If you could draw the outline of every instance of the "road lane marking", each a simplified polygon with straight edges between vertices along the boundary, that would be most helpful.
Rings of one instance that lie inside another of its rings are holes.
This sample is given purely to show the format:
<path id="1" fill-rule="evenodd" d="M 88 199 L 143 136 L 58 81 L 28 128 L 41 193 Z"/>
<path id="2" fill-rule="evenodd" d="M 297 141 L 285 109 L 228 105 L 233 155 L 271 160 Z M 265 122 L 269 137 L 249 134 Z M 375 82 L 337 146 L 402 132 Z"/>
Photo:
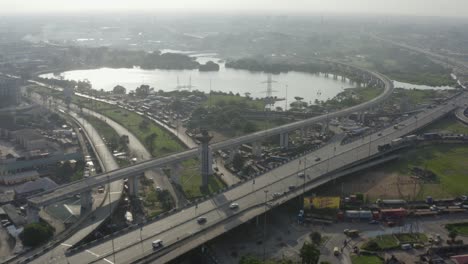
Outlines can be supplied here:
<path id="1" fill-rule="evenodd" d="M 72 247 L 72 245 L 63 243 L 60 245 L 68 247 Z"/>
<path id="2" fill-rule="evenodd" d="M 85 251 L 96 257 L 97 257 L 101 256 L 89 250 L 87 250 Z"/>
<path id="3" fill-rule="evenodd" d="M 105 258 L 103 260 L 111 264 L 115 264 L 113 262 Z"/>

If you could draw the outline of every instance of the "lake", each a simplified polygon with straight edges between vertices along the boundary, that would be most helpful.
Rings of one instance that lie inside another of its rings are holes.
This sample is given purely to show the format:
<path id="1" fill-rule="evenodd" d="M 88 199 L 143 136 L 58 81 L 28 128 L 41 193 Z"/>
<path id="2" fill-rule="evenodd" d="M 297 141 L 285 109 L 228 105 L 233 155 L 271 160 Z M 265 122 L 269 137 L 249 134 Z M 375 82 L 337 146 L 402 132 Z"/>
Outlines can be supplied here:
<path id="1" fill-rule="evenodd" d="M 64 79 L 75 80 L 89 80 L 94 89 L 110 91 L 117 85 L 121 85 L 127 88 L 127 92 L 134 89 L 142 84 L 148 84 L 156 90 L 173 91 L 179 86 L 187 86 L 191 84 L 193 90 L 198 90 L 209 93 L 211 87 L 211 91 L 217 91 L 238 93 L 243 96 L 249 92 L 253 98 L 265 97 L 266 95 L 268 74 L 264 73 L 225 68 L 224 63 L 220 63 L 220 70 L 216 72 L 200 72 L 196 70 L 146 70 L 138 68 L 123 68 L 119 69 L 105 68 L 67 71 L 60 74 Z M 322 100 L 332 98 L 344 89 L 356 86 L 348 81 L 334 80 L 331 76 L 328 78 L 324 76 L 298 72 L 290 72 L 272 75 L 272 87 L 274 91 L 273 96 L 280 98 L 287 98 L 288 104 L 295 101 L 294 97 L 298 96 L 303 97 L 305 101 L 314 103 L 315 99 Z M 197 60 L 201 63 L 211 60 L 218 62 L 219 58 L 208 57 L 214 55 L 210 53 L 197 55 Z M 59 78 L 51 73 L 40 75 L 45 78 Z M 279 101 L 276 105 L 284 108 L 286 101 Z"/>

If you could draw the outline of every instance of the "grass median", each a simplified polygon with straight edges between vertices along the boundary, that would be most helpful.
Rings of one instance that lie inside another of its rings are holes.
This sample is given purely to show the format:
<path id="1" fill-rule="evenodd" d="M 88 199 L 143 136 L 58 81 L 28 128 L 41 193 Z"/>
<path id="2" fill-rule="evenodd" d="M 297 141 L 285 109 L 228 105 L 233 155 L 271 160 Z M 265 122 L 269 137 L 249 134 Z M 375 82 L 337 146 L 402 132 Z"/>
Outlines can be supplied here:
<path id="1" fill-rule="evenodd" d="M 382 259 L 377 256 L 370 256 L 360 255 L 362 256 L 352 255 L 351 258 L 352 264 L 383 264 L 384 262 Z"/>
<path id="2" fill-rule="evenodd" d="M 223 182 L 215 176 L 210 176 L 208 183 L 208 189 L 204 191 L 201 187 L 202 181 L 202 177 L 200 171 L 200 165 L 198 160 L 194 159 L 190 159 L 181 163 L 183 168 L 180 174 L 180 184 L 186 196 L 189 200 L 211 194 L 212 193 L 222 188 L 225 186 Z"/>
<path id="3" fill-rule="evenodd" d="M 448 224 L 444 227 L 449 231 L 454 231 L 461 235 L 468 236 L 468 222 L 464 222 L 460 223 Z"/>
<path id="4" fill-rule="evenodd" d="M 104 141 L 111 151 L 126 152 L 128 153 L 127 145 L 120 140 L 120 137 L 114 129 L 104 121 L 94 116 L 88 115 L 82 115 L 96 130 L 100 136 Z M 124 167 L 129 165 L 131 163 L 126 159 L 116 158 L 116 161 L 120 167 Z"/>

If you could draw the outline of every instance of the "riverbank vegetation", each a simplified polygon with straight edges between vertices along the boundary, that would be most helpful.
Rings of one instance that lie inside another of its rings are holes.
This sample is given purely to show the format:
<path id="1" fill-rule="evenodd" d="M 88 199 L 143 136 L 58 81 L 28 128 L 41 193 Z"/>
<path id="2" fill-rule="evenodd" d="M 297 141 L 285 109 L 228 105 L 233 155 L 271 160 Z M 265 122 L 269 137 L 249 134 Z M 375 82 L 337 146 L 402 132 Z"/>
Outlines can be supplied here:
<path id="1" fill-rule="evenodd" d="M 434 86 L 454 86 L 458 83 L 451 76 L 452 70 L 441 65 L 433 61 L 423 54 L 414 52 L 401 48 L 390 45 L 373 43 L 370 45 L 358 49 L 356 56 L 348 56 L 347 60 L 351 63 L 380 72 L 395 80 L 414 84 Z"/>
<path id="2" fill-rule="evenodd" d="M 69 46 L 67 52 L 61 54 L 61 57 L 56 59 L 56 67 L 64 69 L 79 68 L 97 68 L 101 67 L 118 68 L 131 68 L 138 66 L 144 69 L 171 69 L 175 70 L 190 69 L 198 69 L 200 64 L 193 58 L 184 54 L 172 53 L 162 53 L 157 50 L 151 52 L 126 50 L 122 49 L 117 49 L 106 47 L 92 48 L 94 47 L 85 47 Z"/>

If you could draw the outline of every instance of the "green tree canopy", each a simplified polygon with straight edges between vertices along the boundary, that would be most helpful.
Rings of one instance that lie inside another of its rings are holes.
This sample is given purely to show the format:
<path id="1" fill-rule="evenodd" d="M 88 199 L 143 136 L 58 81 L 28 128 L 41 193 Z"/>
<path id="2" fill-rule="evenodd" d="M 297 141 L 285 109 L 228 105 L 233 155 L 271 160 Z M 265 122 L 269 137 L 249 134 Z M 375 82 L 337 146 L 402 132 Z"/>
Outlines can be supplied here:
<path id="1" fill-rule="evenodd" d="M 126 94 L 126 88 L 120 85 L 118 85 L 113 88 L 113 93 L 116 94 Z"/>
<path id="2" fill-rule="evenodd" d="M 315 231 L 316 232 L 312 232 L 310 235 L 311 240 L 313 244 L 318 246 L 319 245 L 321 244 L 322 237 L 320 233 Z"/>
<path id="3" fill-rule="evenodd" d="M 26 225 L 23 231 L 20 235 L 20 237 L 22 241 L 25 246 L 34 247 L 35 247 L 47 241 L 51 238 L 52 238 L 54 231 L 52 227 L 45 223 L 34 223 Z"/>
<path id="4" fill-rule="evenodd" d="M 310 243 L 306 242 L 305 242 L 302 247 L 300 251 L 300 256 L 302 260 L 302 264 L 317 264 L 319 260 L 320 255 L 320 251 L 316 248 L 316 246 Z"/>

